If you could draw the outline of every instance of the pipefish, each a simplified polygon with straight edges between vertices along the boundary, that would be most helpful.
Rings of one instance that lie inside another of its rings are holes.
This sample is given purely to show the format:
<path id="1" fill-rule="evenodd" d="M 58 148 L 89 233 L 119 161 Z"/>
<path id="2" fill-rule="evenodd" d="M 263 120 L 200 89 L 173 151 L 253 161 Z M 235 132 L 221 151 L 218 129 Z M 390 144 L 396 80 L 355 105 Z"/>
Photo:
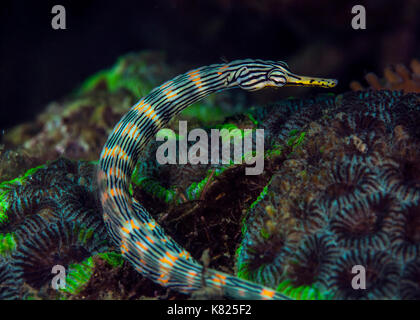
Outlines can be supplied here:
<path id="1" fill-rule="evenodd" d="M 234 88 L 239 88 L 249 91 L 255 91 L 267 87 L 300 86 L 311 86 L 331 88 L 337 84 L 337 80 L 302 76 L 292 73 L 286 63 L 279 61 L 269 61 L 246 59 L 222 64 L 215 64 L 192 70 L 173 79 L 152 90 L 149 94 L 139 100 L 119 121 L 109 136 L 100 156 L 97 176 L 104 220 L 111 237 L 120 248 L 123 256 L 144 276 L 163 286 L 188 294 L 204 287 L 219 289 L 227 298 L 242 299 L 288 299 L 288 297 L 274 290 L 228 274 L 204 267 L 185 250 L 166 234 L 142 205 L 130 196 L 129 189 L 131 175 L 141 153 L 150 139 L 176 115 L 188 106 L 212 93 Z"/>

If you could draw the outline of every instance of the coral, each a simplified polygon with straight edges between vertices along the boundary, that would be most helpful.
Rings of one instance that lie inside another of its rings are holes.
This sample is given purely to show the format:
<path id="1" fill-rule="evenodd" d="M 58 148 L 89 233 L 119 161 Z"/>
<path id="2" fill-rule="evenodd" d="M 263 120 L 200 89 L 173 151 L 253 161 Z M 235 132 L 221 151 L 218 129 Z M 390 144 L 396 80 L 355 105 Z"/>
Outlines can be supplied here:
<path id="1" fill-rule="evenodd" d="M 411 259 L 418 257 L 420 253 L 420 204 L 412 204 L 402 206 L 402 210 L 393 214 L 394 221 L 392 230 L 391 241 L 392 241 L 391 245 L 392 252 L 403 261 L 406 262 Z"/>
<path id="2" fill-rule="evenodd" d="M 420 298 L 420 261 L 417 257 L 415 260 L 408 262 L 403 271 L 401 283 L 400 288 L 400 295 L 402 299 L 406 299 L 419 300 Z"/>
<path id="3" fill-rule="evenodd" d="M 333 268 L 333 272 L 330 277 L 329 281 L 331 282 L 330 286 L 336 289 L 335 298 L 348 299 L 391 299 L 395 297 L 397 293 L 399 281 L 399 269 L 398 265 L 387 252 L 365 249 L 348 252 L 337 261 Z M 353 267 L 358 265 L 363 266 L 366 271 L 365 282 L 366 280 L 366 289 L 353 289 L 352 282 L 355 275 L 352 271 Z"/>
<path id="4" fill-rule="evenodd" d="M 40 114 L 34 122 L 20 125 L 5 133 L 4 142 L 8 149 L 12 148 L 31 155 L 31 165 L 38 165 L 62 156 L 68 158 L 78 160 L 96 160 L 109 132 L 118 120 L 139 97 L 145 94 L 158 84 L 166 79 L 171 72 L 169 68 L 164 61 L 165 57 L 157 52 L 145 51 L 138 54 L 129 54 L 120 58 L 113 67 L 108 70 L 101 71 L 89 78 L 70 96 L 57 102 L 51 103 L 44 112 Z"/>
<path id="5" fill-rule="evenodd" d="M 110 131 L 123 114 L 141 97 L 149 93 L 152 89 L 178 72 L 175 68 L 168 65 L 164 53 L 156 51 L 143 51 L 139 53 L 130 53 L 119 58 L 115 65 L 108 69 L 101 71 L 85 80 L 73 94 L 63 99 L 49 104 L 43 112 L 31 123 L 22 124 L 7 131 L 3 138 L 7 151 L 0 153 L 0 159 L 7 159 L 12 157 L 20 162 L 8 160 L 14 167 L 18 163 L 27 169 L 31 166 L 35 166 L 63 157 L 75 160 L 96 161 Z M 207 124 L 222 120 L 228 116 L 242 111 L 244 107 L 243 95 L 220 94 L 216 95 L 185 110 L 182 116 L 194 123 Z M 0 167 L 0 176 L 7 170 Z M 23 154 L 31 155 L 23 158 Z M 13 156 L 17 152 L 19 157 Z"/>
<path id="6" fill-rule="evenodd" d="M 68 267 L 90 257 L 97 252 L 103 252 L 109 249 L 107 233 L 102 219 L 100 207 L 95 195 L 96 189 L 94 177 L 95 165 L 81 161 L 77 162 L 62 158 L 49 164 L 29 170 L 26 174 L 11 181 L 3 182 L 1 186 L 3 203 L 2 222 L 0 229 L 0 253 L 8 259 L 8 266 L 21 282 L 18 288 L 20 298 L 27 297 L 44 298 L 52 294 L 48 282 L 52 279 L 51 270 L 54 265 L 59 264 Z M 68 293 L 78 294 L 77 287 L 70 277 Z M 70 276 L 80 270 L 69 268 Z"/>
<path id="7" fill-rule="evenodd" d="M 66 286 L 60 290 L 73 295 L 79 294 L 84 288 L 92 275 L 94 271 L 95 265 L 93 261 L 93 257 L 92 256 L 79 263 L 78 264 L 74 263 L 68 265 L 67 273 L 65 281 L 66 281 Z"/>
<path id="8" fill-rule="evenodd" d="M 305 286 L 311 287 L 317 282 L 323 283 L 329 274 L 339 255 L 339 251 L 336 244 L 332 238 L 325 234 L 320 235 L 314 234 L 309 236 L 306 236 L 300 241 L 299 246 L 292 256 L 289 266 L 288 275 L 294 287 Z"/>
<path id="9" fill-rule="evenodd" d="M 380 79 L 373 73 L 368 73 L 365 77 L 366 82 L 369 84 L 370 88 L 377 90 L 387 89 L 394 90 L 403 90 L 405 93 L 414 92 L 420 93 L 420 63 L 417 59 L 413 59 L 410 64 L 410 70 L 402 64 L 398 64 L 394 67 L 388 67 L 384 69 L 384 79 Z M 361 83 L 356 81 L 350 82 L 350 88 L 355 91 L 361 90 L 365 90 Z"/>
<path id="10" fill-rule="evenodd" d="M 366 165 L 358 161 L 358 158 L 344 158 L 343 160 L 334 162 L 330 172 L 331 174 L 331 182 L 326 189 L 325 196 L 329 204 L 330 208 L 334 208 L 334 210 L 340 210 L 351 203 L 354 203 L 357 199 L 374 191 L 379 189 L 379 182 L 376 177 L 374 172 Z"/>
<path id="11" fill-rule="evenodd" d="M 18 299 L 20 296 L 20 287 L 22 284 L 22 279 L 20 279 L 14 271 L 8 260 L 0 257 L 0 300 L 9 300 Z"/>
<path id="12" fill-rule="evenodd" d="M 418 172 L 418 131 L 406 114 L 415 120 L 420 110 L 417 96 L 388 91 L 351 92 L 338 96 L 324 95 L 304 100 L 290 99 L 258 111 L 252 109 L 245 117 L 235 116 L 217 128 L 238 129 L 262 126 L 266 128 L 265 173 L 259 177 L 248 178 L 243 175 L 244 165 L 158 165 L 155 159 L 157 143 L 152 144 L 139 162 L 133 176 L 132 194 L 155 214 L 166 230 L 197 256 L 207 244 L 211 244 L 213 257 L 211 263 L 232 268 L 231 261 L 235 248 L 234 243 L 238 244 L 236 269 L 239 276 L 277 288 L 293 297 L 302 299 L 359 298 L 376 299 L 397 297 L 412 289 L 399 283 L 409 263 L 418 256 L 417 210 L 419 197 Z M 3 242 L 2 251 L 5 257 L 10 256 L 26 285 L 36 290 L 36 297 L 45 297 L 52 294 L 48 289 L 47 266 L 37 274 L 31 269 L 30 261 L 39 259 L 39 251 L 55 252 L 53 248 L 39 246 L 23 251 L 31 239 L 42 239 L 41 235 L 54 234 L 49 227 L 75 221 L 80 239 L 106 235 L 94 193 L 96 188 L 92 180 L 94 165 L 84 162 L 73 162 L 63 159 L 46 166 L 3 189 Z M 43 257 L 47 265 L 58 259 L 68 267 L 67 289 L 61 291 L 63 297 L 102 297 L 106 293 L 93 294 L 98 279 L 93 275 L 103 267 L 97 258 L 113 261 L 115 270 L 124 269 L 120 258 L 95 254 L 109 249 L 105 242 L 100 247 L 77 245 L 81 249 Z M 365 263 L 368 268 L 367 277 L 373 287 L 364 293 L 353 293 L 346 282 L 354 275 L 342 271 L 354 262 Z M 378 271 L 390 277 L 389 281 L 377 275 Z M 26 262 L 17 259 L 19 251 Z M 242 239 L 238 224 L 242 220 Z M 19 296 L 31 296 L 27 291 Z"/>
<path id="13" fill-rule="evenodd" d="M 121 267 L 123 264 L 123 260 L 122 255 L 114 252 L 106 252 L 104 253 L 99 253 L 98 256 L 104 260 L 110 265 L 113 267 Z"/>
<path id="14" fill-rule="evenodd" d="M 239 276 L 265 284 L 298 299 L 388 299 L 399 298 L 418 299 L 419 213 L 420 193 L 419 171 L 420 155 L 420 95 L 405 91 L 369 90 L 344 93 L 336 96 L 330 94 L 301 99 L 286 99 L 264 107 L 253 108 L 244 112 L 245 101 L 229 95 L 212 97 L 207 101 L 187 109 L 168 126 L 174 129 L 181 118 L 190 120 L 189 127 L 238 129 L 242 136 L 244 128 L 265 128 L 265 172 L 259 176 L 244 176 L 245 165 L 158 165 L 155 157 L 158 143 L 152 143 L 139 161 L 133 174 L 132 195 L 148 208 L 165 230 L 196 257 L 200 256 L 204 248 L 210 247 L 210 266 L 230 272 L 236 270 Z M 1 161 L 13 169 L 0 169 L 1 181 L 19 178 L 0 184 L 0 281 L 15 286 L 0 287 L 0 298 L 52 298 L 75 299 L 167 297 L 164 291 L 141 277 L 108 245 L 106 232 L 97 200 L 93 163 L 60 159 L 23 174 L 28 169 L 63 155 L 75 159 L 96 159 L 107 133 L 123 112 L 139 97 L 172 72 L 166 65 L 162 56 L 150 53 L 122 57 L 115 66 L 88 79 L 73 96 L 54 104 L 33 123 L 20 126 L 8 132 L 5 138 L 6 148 L 13 147 L 17 150 L 0 150 Z M 56 292 L 49 287 L 53 264 L 63 264 L 66 268 L 66 288 Z M 365 265 L 368 290 L 353 290 L 351 267 L 355 264 Z M 416 70 L 409 81 L 414 86 Z M 407 75 L 399 69 L 398 76 Z M 236 249 L 236 267 L 233 261 Z"/>
<path id="15" fill-rule="evenodd" d="M 44 167 L 32 170 L 23 177 L 12 183 L 8 181 L 4 196 L 7 203 L 7 209 L 4 213 L 5 218 L 1 230 L 3 232 L 13 232 L 18 243 L 32 233 L 37 233 L 50 223 L 78 220 L 84 223 L 88 227 L 105 234 L 105 230 L 100 211 L 100 207 L 95 197 L 94 166 L 83 162 L 74 162 L 64 159 L 60 159 Z"/>
<path id="16" fill-rule="evenodd" d="M 242 240 L 238 250 L 236 267 L 239 276 L 259 282 L 276 286 L 278 290 L 295 297 L 306 299 L 391 299 L 415 296 L 418 288 L 410 277 L 416 278 L 415 267 L 408 267 L 419 255 L 419 239 L 418 216 L 420 199 L 418 171 L 419 155 L 419 135 L 413 119 L 418 119 L 420 111 L 418 94 L 404 94 L 400 91 L 369 91 L 348 92 L 316 104 L 317 98 L 309 102 L 320 109 L 309 114 L 304 103 L 291 100 L 277 105 L 289 107 L 277 112 L 273 109 L 252 116 L 259 124 L 267 123 L 267 136 L 271 149 L 267 154 L 268 167 L 273 171 L 272 180 L 249 209 L 244 220 Z M 350 284 L 355 275 L 351 273 L 351 268 L 357 264 L 364 266 L 366 271 L 367 290 L 354 290 Z M 274 158 L 275 150 L 279 151 L 280 157 Z M 274 119 L 280 114 L 284 115 L 284 119 Z M 270 237 L 277 234 L 283 237 Z"/>
<path id="17" fill-rule="evenodd" d="M 301 286 L 297 287 L 293 285 L 291 280 L 285 280 L 277 286 L 276 290 L 281 292 L 293 299 L 302 300 L 328 300 L 332 299 L 332 294 L 326 291 L 322 291 L 312 286 Z"/>
<path id="18" fill-rule="evenodd" d="M 359 155 L 369 156 L 378 153 L 382 153 L 384 148 L 384 142 L 382 139 L 385 133 L 386 129 L 384 122 L 371 115 L 366 115 L 362 113 L 357 113 L 355 114 L 343 114 L 341 118 L 336 119 L 333 123 L 336 131 L 340 137 L 344 137 L 349 139 L 349 151 Z"/>
<path id="19" fill-rule="evenodd" d="M 275 176 L 263 192 L 265 192 L 256 203 L 252 206 L 253 214 L 246 219 L 246 229 L 243 230 L 244 236 L 240 247 L 237 253 L 238 259 L 238 275 L 269 286 L 274 287 L 283 279 L 284 267 L 283 267 L 285 260 L 293 250 L 296 240 L 300 235 L 299 230 L 293 218 L 283 217 L 277 217 L 281 210 L 277 207 L 281 206 L 281 201 L 277 194 L 271 192 L 273 185 L 279 180 L 279 176 Z"/>
<path id="20" fill-rule="evenodd" d="M 382 177 L 388 182 L 389 190 L 402 199 L 406 201 L 416 201 L 420 195 L 420 166 L 418 162 L 419 156 L 413 158 L 407 157 L 402 158 L 398 161 L 390 160 L 383 164 L 383 172 Z"/>
<path id="21" fill-rule="evenodd" d="M 16 243 L 15 236 L 11 233 L 7 233 L 5 234 L 0 234 L 0 255 L 6 256 L 10 254 L 16 247 Z"/>
<path id="22" fill-rule="evenodd" d="M 40 232 L 32 235 L 27 238 L 17 247 L 12 256 L 12 264 L 15 272 L 21 275 L 25 282 L 33 288 L 39 290 L 45 286 L 49 287 L 52 277 L 51 268 L 56 265 L 61 265 L 68 269 L 68 273 L 72 272 L 72 268 L 68 268 L 72 263 L 79 262 L 98 252 L 104 251 L 108 248 L 106 243 L 100 234 L 94 233 L 94 231 L 77 222 L 69 222 L 65 223 L 51 224 Z M 69 285 L 74 285 L 70 281 Z"/>
<path id="23" fill-rule="evenodd" d="M 7 149 L 4 145 L 0 144 L 0 181 L 7 181 L 19 176 L 23 175 L 28 169 L 35 167 L 39 165 L 38 160 L 29 153 L 22 149 L 12 150 Z"/>
<path id="24" fill-rule="evenodd" d="M 306 99 L 289 99 L 269 105 L 263 108 L 254 108 L 250 110 L 249 114 L 264 130 L 266 142 L 269 148 L 272 148 L 290 140 L 290 138 L 300 131 L 310 122 L 312 117 L 320 116 L 319 112 L 326 106 L 332 104 L 334 100 L 333 95 L 325 94 Z"/>
<path id="25" fill-rule="evenodd" d="M 385 124 L 387 131 L 390 131 L 391 127 L 395 126 L 395 122 L 398 118 L 398 116 L 407 112 L 411 106 L 411 108 L 415 106 L 412 102 L 408 105 L 404 105 L 404 101 L 410 97 L 414 97 L 417 95 L 408 95 L 405 98 L 402 91 L 388 91 L 388 90 L 374 91 L 351 92 L 347 92 L 337 97 L 336 103 L 338 110 L 336 111 L 353 114 L 361 113 L 366 116 L 369 115 L 373 117 L 377 120 L 381 121 Z"/>
<path id="26" fill-rule="evenodd" d="M 238 271 L 239 276 L 270 286 L 274 286 L 279 283 L 282 278 L 282 265 L 286 256 L 290 249 L 288 241 L 288 234 L 277 233 L 270 235 L 264 234 L 264 231 L 260 231 L 261 235 L 258 239 L 244 239 L 242 248 L 240 249 L 239 254 L 241 257 L 241 266 Z"/>
<path id="27" fill-rule="evenodd" d="M 364 198 L 359 197 L 360 200 L 357 199 L 351 202 L 351 205 L 344 207 L 335 214 L 330 224 L 330 229 L 336 234 L 337 240 L 341 246 L 348 248 L 354 248 L 360 250 L 363 248 L 384 249 L 389 246 L 392 215 L 399 208 L 396 203 L 397 201 L 391 196 L 380 193 L 373 193 Z"/>
<path id="28" fill-rule="evenodd" d="M 165 80 L 168 67 L 164 62 L 165 58 L 162 52 L 144 51 L 139 54 L 129 54 L 119 58 L 114 66 L 106 70 L 101 71 L 86 79 L 79 89 L 82 93 L 92 91 L 98 88 L 107 88 L 111 93 L 122 89 L 129 91 L 134 96 L 142 96 L 149 92 L 160 82 Z"/>
<path id="29" fill-rule="evenodd" d="M 326 206 L 326 202 L 321 199 L 312 199 L 314 200 L 306 201 L 302 202 L 298 201 L 293 202 L 290 207 L 290 210 L 293 216 L 297 218 L 301 222 L 303 230 L 310 231 L 318 231 L 324 229 L 328 226 L 329 220 L 331 219 L 330 214 L 324 214 L 328 211 Z"/>
<path id="30" fill-rule="evenodd" d="M 0 225 L 6 223 L 8 219 L 6 212 L 8 211 L 10 204 L 8 200 L 8 194 L 16 187 L 23 184 L 27 178 L 33 174 L 39 169 L 44 166 L 39 166 L 34 168 L 29 169 L 26 173 L 19 177 L 9 181 L 3 181 L 0 185 Z"/>
<path id="31" fill-rule="evenodd" d="M 222 146 L 219 147 L 219 163 L 212 165 L 211 154 L 208 154 L 207 164 L 192 164 L 188 162 L 187 164 L 165 165 L 159 164 L 154 157 L 150 157 L 150 155 L 156 155 L 160 142 L 154 141 L 147 147 L 147 150 L 138 162 L 132 175 L 132 183 L 144 192 L 166 203 L 173 204 L 177 204 L 201 199 L 209 183 L 221 175 L 225 170 L 234 166 L 232 161 L 226 164 L 222 164 Z M 215 128 L 228 130 L 230 135 L 237 133 L 243 136 L 244 132 L 236 124 L 228 123 Z M 188 151 L 196 142 L 194 141 L 187 141 L 187 145 Z M 185 138 L 176 134 L 176 141 Z M 233 144 L 231 144 L 230 156 L 233 154 Z M 206 132 L 209 138 L 211 133 L 209 128 Z M 225 139 L 221 132 L 221 143 Z M 252 137 L 255 143 L 255 133 Z M 179 151 L 177 145 L 177 153 Z"/>

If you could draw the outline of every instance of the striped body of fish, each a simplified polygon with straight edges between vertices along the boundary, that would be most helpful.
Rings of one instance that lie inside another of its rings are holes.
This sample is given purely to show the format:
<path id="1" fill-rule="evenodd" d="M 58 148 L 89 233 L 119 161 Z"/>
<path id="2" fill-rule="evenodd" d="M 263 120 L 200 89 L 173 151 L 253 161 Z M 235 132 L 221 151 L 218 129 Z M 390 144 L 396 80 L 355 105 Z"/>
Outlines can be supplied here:
<path id="1" fill-rule="evenodd" d="M 269 288 L 211 269 L 206 269 L 185 250 L 168 236 L 141 204 L 131 197 L 129 192 L 130 178 L 140 154 L 150 139 L 177 114 L 186 107 L 212 93 L 238 87 L 252 92 L 269 86 L 278 87 L 293 85 L 302 86 L 335 87 L 337 80 L 298 76 L 292 73 L 284 62 L 267 61 L 246 59 L 223 64 L 216 64 L 199 68 L 178 76 L 151 91 L 130 109 L 117 124 L 110 135 L 101 153 L 97 174 L 104 219 L 111 237 L 120 248 L 123 255 L 142 275 L 164 286 L 186 293 L 191 293 L 199 289 L 212 288 L 219 290 L 226 297 L 238 299 L 287 299 L 287 297 Z"/>

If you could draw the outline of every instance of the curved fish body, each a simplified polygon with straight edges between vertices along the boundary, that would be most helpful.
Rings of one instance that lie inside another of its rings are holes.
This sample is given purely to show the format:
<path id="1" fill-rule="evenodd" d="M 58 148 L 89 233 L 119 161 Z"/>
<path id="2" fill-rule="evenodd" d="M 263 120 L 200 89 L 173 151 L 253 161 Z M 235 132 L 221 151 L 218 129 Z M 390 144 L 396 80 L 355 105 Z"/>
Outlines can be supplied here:
<path id="1" fill-rule="evenodd" d="M 336 86 L 337 80 L 299 76 L 292 73 L 284 62 L 245 59 L 202 67 L 178 76 L 154 89 L 146 96 L 139 100 L 119 121 L 110 135 L 101 153 L 97 175 L 104 220 L 112 238 L 120 248 L 123 255 L 141 274 L 163 286 L 185 293 L 191 293 L 202 288 L 213 288 L 220 291 L 226 297 L 238 299 L 288 299 L 274 290 L 228 274 L 205 268 L 185 250 L 167 235 L 143 206 L 130 196 L 129 189 L 131 175 L 141 153 L 150 139 L 176 115 L 186 107 L 212 93 L 237 87 L 249 91 L 253 91 L 268 87 L 279 87 L 292 85 L 303 86 L 314 86 L 330 88 Z"/>

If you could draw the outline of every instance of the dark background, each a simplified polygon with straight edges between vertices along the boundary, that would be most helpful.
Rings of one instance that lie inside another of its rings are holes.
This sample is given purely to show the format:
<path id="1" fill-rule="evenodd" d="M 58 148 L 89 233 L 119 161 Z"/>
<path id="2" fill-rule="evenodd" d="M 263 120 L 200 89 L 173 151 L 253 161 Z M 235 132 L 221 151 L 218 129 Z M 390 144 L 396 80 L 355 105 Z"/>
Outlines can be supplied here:
<path id="1" fill-rule="evenodd" d="M 0 16 L 0 129 L 4 130 L 15 124 L 33 119 L 47 104 L 68 94 L 88 76 L 113 64 L 119 56 L 128 52 L 146 49 L 156 49 L 165 51 L 169 63 L 181 63 L 197 66 L 219 62 L 223 59 L 257 58 L 287 61 L 294 72 L 308 75 L 337 77 L 341 83 L 335 92 L 347 91 L 350 80 L 362 80 L 366 72 L 373 71 L 381 76 L 383 67 L 397 63 L 408 64 L 411 59 L 420 57 L 419 32 L 419 1 L 411 0 L 331 1 L 295 0 L 244 0 L 182 1 L 178 0 L 126 1 L 23 1 L 2 1 Z M 367 30 L 353 30 L 351 26 L 351 7 L 358 4 L 365 5 L 367 13 Z M 67 30 L 53 30 L 51 26 L 52 8 L 56 4 L 65 5 Z"/>

